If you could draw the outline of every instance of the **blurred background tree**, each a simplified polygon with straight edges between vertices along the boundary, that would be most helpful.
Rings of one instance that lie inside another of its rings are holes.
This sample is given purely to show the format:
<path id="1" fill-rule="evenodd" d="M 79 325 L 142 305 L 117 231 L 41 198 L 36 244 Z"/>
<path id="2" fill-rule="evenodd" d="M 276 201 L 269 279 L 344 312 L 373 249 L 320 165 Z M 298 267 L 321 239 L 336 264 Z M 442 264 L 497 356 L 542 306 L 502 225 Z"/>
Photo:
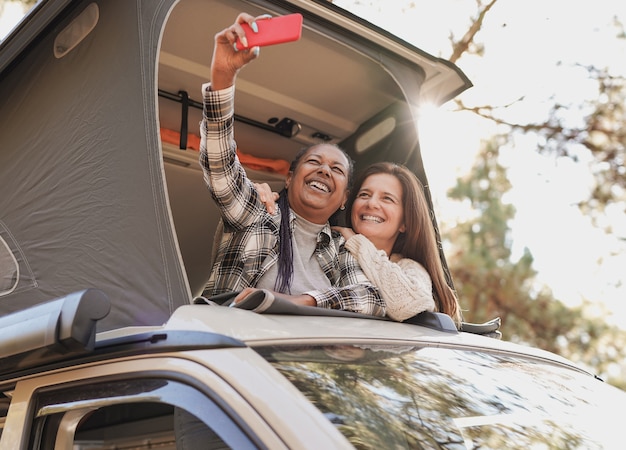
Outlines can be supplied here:
<path id="1" fill-rule="evenodd" d="M 506 136 L 497 136 L 484 143 L 470 172 L 457 180 L 457 184 L 448 193 L 451 198 L 468 204 L 471 216 L 455 223 L 444 223 L 441 228 L 445 231 L 442 237 L 447 248 L 447 259 L 466 321 L 480 323 L 496 317 L 502 318 L 503 339 L 539 347 L 559 354 L 586 366 L 616 386 L 626 389 L 625 380 L 607 375 L 615 369 L 626 369 L 621 354 L 626 342 L 626 332 L 606 323 L 601 315 L 592 314 L 590 306 L 599 303 L 596 299 L 589 299 L 580 307 L 570 307 L 554 297 L 549 289 L 537 282 L 531 253 L 527 248 L 517 261 L 512 260 L 511 242 L 509 222 L 514 218 L 516 208 L 502 200 L 510 188 L 505 168 L 499 163 L 499 149 Z"/>
<path id="2" fill-rule="evenodd" d="M 586 71 L 589 79 L 595 81 L 597 88 L 597 95 L 578 104 L 552 98 L 552 103 L 545 117 L 533 122 L 518 122 L 507 119 L 508 112 L 524 101 L 523 97 L 512 103 L 504 105 L 467 105 L 461 98 L 454 99 L 460 110 L 469 111 L 508 128 L 509 132 L 503 135 L 508 144 L 518 133 L 537 136 L 537 151 L 571 158 L 576 161 L 580 160 L 581 151 L 586 152 L 593 158 L 590 167 L 596 181 L 587 199 L 579 204 L 581 211 L 591 216 L 595 223 L 610 233 L 622 230 L 615 230 L 602 218 L 607 208 L 618 207 L 626 214 L 626 77 L 612 73 L 610 68 L 578 63 L 577 66 Z M 481 55 L 488 43 L 478 41 L 479 32 L 489 12 L 498 0 L 483 1 L 477 0 L 477 12 L 471 19 L 467 32 L 460 38 L 450 35 L 452 50 L 449 60 L 456 63 L 465 54 Z M 626 28 L 615 16 L 613 24 L 615 39 L 626 40 Z M 572 111 L 576 111 L 578 120 L 572 120 Z M 626 234 L 621 238 L 626 241 Z"/>
<path id="3" fill-rule="evenodd" d="M 470 174 L 449 191 L 450 196 L 460 201 L 469 200 L 477 216 L 454 228 L 448 227 L 447 239 L 454 244 L 449 260 L 456 286 L 461 298 L 467 320 L 480 322 L 499 315 L 503 320 L 503 333 L 505 338 L 538 346 L 560 354 L 594 369 L 614 385 L 626 390 L 626 361 L 624 351 L 626 332 L 603 321 L 606 314 L 595 312 L 602 299 L 586 299 L 580 307 L 569 307 L 553 297 L 549 289 L 536 283 L 532 255 L 527 248 L 519 261 L 511 261 L 510 229 L 507 224 L 514 216 L 514 207 L 501 203 L 502 195 L 510 188 L 504 168 L 499 164 L 499 149 L 513 142 L 520 134 L 534 136 L 538 152 L 579 161 L 582 154 L 590 158 L 589 168 L 594 180 L 587 199 L 580 201 L 578 208 L 608 234 L 617 234 L 622 241 L 626 240 L 625 230 L 616 230 L 606 216 L 608 210 L 618 208 L 626 214 L 626 78 L 613 74 L 609 68 L 577 63 L 597 86 L 597 95 L 577 104 L 553 98 L 546 116 L 532 122 L 516 122 L 508 119 L 508 112 L 525 101 L 523 97 L 512 103 L 504 105 L 468 105 L 460 98 L 455 99 L 459 111 L 468 111 L 501 125 L 506 131 L 485 143 Z M 476 1 L 477 9 L 465 34 L 460 39 L 451 34 L 451 61 L 456 63 L 465 54 L 480 55 L 488 44 L 477 40 L 483 23 L 498 0 Z M 615 39 L 626 40 L 625 25 L 614 18 Z"/>

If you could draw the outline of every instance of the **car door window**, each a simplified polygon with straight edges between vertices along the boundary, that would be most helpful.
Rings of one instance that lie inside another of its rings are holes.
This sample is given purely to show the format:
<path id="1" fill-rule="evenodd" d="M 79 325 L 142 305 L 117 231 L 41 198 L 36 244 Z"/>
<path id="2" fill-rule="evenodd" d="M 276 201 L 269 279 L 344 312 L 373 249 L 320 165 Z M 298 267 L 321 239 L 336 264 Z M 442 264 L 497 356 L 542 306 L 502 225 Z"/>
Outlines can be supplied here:
<path id="1" fill-rule="evenodd" d="M 202 393 L 181 382 L 164 379 L 145 379 L 119 380 L 45 391 L 37 395 L 35 412 L 36 416 L 31 432 L 29 449 L 80 450 L 128 449 L 178 449 L 191 450 L 202 449 L 219 450 L 235 448 L 248 449 L 257 448 L 246 435 L 220 407 Z"/>

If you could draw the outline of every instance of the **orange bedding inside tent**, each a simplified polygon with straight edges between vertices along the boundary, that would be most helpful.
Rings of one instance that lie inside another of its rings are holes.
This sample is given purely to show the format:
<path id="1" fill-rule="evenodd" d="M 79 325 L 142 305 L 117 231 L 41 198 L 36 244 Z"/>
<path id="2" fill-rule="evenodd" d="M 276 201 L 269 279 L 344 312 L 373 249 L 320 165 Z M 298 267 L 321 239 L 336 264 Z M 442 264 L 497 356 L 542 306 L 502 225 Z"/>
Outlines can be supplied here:
<path id="1" fill-rule="evenodd" d="M 252 169 L 265 171 L 287 175 L 290 165 L 288 161 L 281 159 L 261 158 L 243 152 L 237 148 L 237 154 L 241 163 L 245 166 Z M 162 141 L 168 143 L 179 146 L 180 142 L 180 133 L 172 130 L 161 128 L 160 132 Z M 200 138 L 193 134 L 188 134 L 187 143 L 187 149 L 199 151 L 200 147 Z"/>

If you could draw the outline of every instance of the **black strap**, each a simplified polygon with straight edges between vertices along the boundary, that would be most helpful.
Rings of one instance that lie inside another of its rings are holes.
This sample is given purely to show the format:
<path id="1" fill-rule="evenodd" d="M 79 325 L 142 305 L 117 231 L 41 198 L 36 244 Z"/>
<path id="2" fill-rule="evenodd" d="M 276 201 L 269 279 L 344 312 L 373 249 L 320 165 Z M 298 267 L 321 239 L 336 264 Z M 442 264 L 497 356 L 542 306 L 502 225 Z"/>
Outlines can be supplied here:
<path id="1" fill-rule="evenodd" d="M 180 137 L 179 148 L 183 150 L 187 150 L 188 130 L 188 122 L 189 100 L 189 96 L 187 92 L 182 90 L 178 92 L 181 99 L 181 116 Z"/>

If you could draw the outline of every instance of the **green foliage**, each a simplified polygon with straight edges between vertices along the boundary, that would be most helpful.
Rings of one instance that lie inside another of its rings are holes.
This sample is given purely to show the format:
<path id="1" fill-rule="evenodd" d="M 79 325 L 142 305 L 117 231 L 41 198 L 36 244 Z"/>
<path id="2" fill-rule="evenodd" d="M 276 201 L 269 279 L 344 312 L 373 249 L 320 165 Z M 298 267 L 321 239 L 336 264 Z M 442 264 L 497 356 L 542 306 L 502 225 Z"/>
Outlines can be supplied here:
<path id="1" fill-rule="evenodd" d="M 459 201 L 469 201 L 471 209 L 478 214 L 451 228 L 444 237 L 450 244 L 448 261 L 466 321 L 478 323 L 500 316 L 503 324 L 501 330 L 505 339 L 539 347 L 565 356 L 591 368 L 597 373 L 603 373 L 610 367 L 624 363 L 619 360 L 620 350 L 613 342 L 625 343 L 626 333 L 608 325 L 600 318 L 591 318 L 586 315 L 584 307 L 572 308 L 557 300 L 546 287 L 538 285 L 531 252 L 527 248 L 518 261 L 511 261 L 511 241 L 509 221 L 514 218 L 515 210 L 513 206 L 504 202 L 503 197 L 511 187 L 505 169 L 499 162 L 499 144 L 504 142 L 503 137 L 496 137 L 484 144 L 471 171 L 466 177 L 458 179 L 456 185 L 448 193 L 450 197 Z M 619 386 L 618 380 L 612 380 Z"/>
<path id="2" fill-rule="evenodd" d="M 590 190 L 588 198 L 580 202 L 579 206 L 582 212 L 591 218 L 608 233 L 622 233 L 610 225 L 604 224 L 603 220 L 607 207 L 621 208 L 626 213 L 626 77 L 616 73 L 609 68 L 599 67 L 589 64 L 575 63 L 572 68 L 580 68 L 587 72 L 587 78 L 597 84 L 597 92 L 590 98 L 576 102 L 554 97 L 546 99 L 549 109 L 545 116 L 537 115 L 532 122 L 519 122 L 508 119 L 508 111 L 524 104 L 524 97 L 508 105 L 492 105 L 468 106 L 460 98 L 455 101 L 460 110 L 469 111 L 502 126 L 509 127 L 509 139 L 517 133 L 536 137 L 537 150 L 541 153 L 567 157 L 579 162 L 581 158 L 590 159 L 589 167 L 594 179 L 594 184 Z M 625 26 L 616 19 L 613 25 L 616 31 L 616 39 L 626 39 Z M 462 56 L 458 52 L 458 42 L 452 42 L 453 47 L 452 60 L 456 61 Z M 479 7 L 481 14 L 487 12 L 487 8 Z M 480 27 L 470 36 L 473 41 Z M 465 41 L 464 47 L 471 47 Z"/>

